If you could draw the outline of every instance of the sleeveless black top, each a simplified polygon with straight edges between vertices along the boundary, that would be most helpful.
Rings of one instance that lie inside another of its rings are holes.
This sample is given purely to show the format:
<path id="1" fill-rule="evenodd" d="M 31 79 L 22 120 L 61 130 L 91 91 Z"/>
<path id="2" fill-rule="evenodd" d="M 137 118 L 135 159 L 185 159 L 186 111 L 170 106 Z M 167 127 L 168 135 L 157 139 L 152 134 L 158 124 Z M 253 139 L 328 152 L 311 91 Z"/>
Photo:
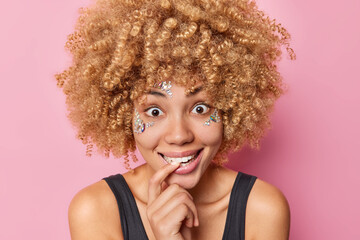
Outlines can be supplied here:
<path id="1" fill-rule="evenodd" d="M 117 174 L 103 179 L 107 182 L 107 183 L 115 196 L 118 205 L 123 235 L 125 240 L 147 240 L 148 238 L 139 213 L 135 200 L 129 187 L 121 174 Z M 222 240 L 245 240 L 245 215 L 247 200 L 250 192 L 256 179 L 256 177 L 239 172 L 234 183 L 231 193 L 223 236 Z"/>

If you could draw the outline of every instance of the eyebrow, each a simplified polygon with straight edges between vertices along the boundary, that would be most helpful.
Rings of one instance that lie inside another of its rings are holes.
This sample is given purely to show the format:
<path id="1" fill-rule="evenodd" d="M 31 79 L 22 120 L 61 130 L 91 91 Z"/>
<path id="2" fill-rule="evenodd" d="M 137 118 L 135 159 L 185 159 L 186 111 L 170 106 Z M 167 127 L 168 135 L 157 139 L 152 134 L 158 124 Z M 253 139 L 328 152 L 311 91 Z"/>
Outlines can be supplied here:
<path id="1" fill-rule="evenodd" d="M 198 93 L 203 90 L 203 86 L 200 86 L 196 88 L 195 87 L 194 91 L 190 92 L 189 95 L 190 96 L 196 95 Z"/>
<path id="2" fill-rule="evenodd" d="M 160 96 L 166 98 L 166 95 L 160 92 L 153 90 L 152 90 L 147 93 L 147 94 L 155 96 Z"/>

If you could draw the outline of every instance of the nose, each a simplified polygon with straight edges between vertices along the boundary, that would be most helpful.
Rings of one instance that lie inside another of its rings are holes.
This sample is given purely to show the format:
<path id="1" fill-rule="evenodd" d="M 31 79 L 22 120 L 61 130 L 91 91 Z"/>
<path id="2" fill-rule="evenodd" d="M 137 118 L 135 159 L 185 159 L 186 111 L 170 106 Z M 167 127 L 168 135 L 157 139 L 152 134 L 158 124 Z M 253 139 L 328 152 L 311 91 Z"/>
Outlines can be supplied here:
<path id="1" fill-rule="evenodd" d="M 194 134 L 191 128 L 190 124 L 188 124 L 184 118 L 179 117 L 175 119 L 174 118 L 170 120 L 167 129 L 165 136 L 165 142 L 172 145 L 177 145 L 181 146 L 187 143 L 191 143 L 194 139 Z"/>

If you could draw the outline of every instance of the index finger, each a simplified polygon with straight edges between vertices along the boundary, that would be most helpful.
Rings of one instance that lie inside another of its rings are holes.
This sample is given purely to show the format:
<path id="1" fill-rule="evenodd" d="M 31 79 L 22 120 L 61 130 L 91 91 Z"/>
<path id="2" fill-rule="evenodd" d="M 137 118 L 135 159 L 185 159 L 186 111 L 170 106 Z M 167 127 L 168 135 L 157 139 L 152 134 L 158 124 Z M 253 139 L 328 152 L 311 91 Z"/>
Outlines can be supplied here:
<path id="1" fill-rule="evenodd" d="M 167 164 L 161 168 L 151 177 L 149 181 L 148 192 L 148 204 L 150 204 L 160 195 L 161 191 L 162 182 L 174 171 L 179 167 L 180 163 L 175 163 L 177 164 Z"/>

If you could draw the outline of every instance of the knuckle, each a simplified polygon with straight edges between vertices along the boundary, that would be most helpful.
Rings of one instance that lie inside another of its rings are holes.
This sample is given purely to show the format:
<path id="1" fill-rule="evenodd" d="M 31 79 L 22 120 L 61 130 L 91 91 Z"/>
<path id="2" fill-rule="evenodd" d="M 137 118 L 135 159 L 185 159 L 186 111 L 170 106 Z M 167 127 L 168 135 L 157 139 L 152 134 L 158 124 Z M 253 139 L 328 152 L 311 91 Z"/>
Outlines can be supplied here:
<path id="1" fill-rule="evenodd" d="M 160 220 L 157 214 L 153 213 L 149 214 L 148 215 L 148 220 L 152 223 L 158 224 L 158 223 Z"/>
<path id="2" fill-rule="evenodd" d="M 171 190 L 175 191 L 179 191 L 180 187 L 178 184 L 173 184 L 169 187 L 171 187 Z"/>
<path id="3" fill-rule="evenodd" d="M 188 207 L 184 204 L 180 204 L 178 207 L 181 212 L 187 213 L 188 211 Z"/>
<path id="4" fill-rule="evenodd" d="M 182 192 L 178 194 L 177 197 L 179 200 L 183 202 L 189 199 L 188 195 L 184 192 Z"/>
<path id="5" fill-rule="evenodd" d="M 156 177 L 157 176 L 154 176 L 149 179 L 149 184 L 150 186 L 155 185 L 158 181 Z"/>
<path id="6" fill-rule="evenodd" d="M 169 230 L 168 225 L 167 227 L 166 223 L 160 222 L 159 223 L 157 226 L 158 230 L 163 233 L 164 233 Z"/>

